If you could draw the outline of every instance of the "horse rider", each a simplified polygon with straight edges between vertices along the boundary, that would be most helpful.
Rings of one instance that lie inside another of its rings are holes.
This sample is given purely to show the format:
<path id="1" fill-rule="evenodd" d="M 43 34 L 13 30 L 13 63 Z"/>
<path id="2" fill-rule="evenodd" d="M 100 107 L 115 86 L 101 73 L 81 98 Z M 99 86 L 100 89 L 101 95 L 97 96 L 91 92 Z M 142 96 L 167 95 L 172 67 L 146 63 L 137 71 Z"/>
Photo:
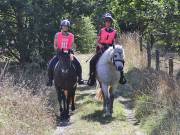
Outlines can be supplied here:
<path id="1" fill-rule="evenodd" d="M 90 68 L 89 79 L 87 83 L 89 86 L 93 86 L 94 85 L 96 81 L 95 76 L 96 78 L 96 65 L 100 57 L 106 49 L 107 49 L 111 46 L 113 46 L 113 45 L 118 43 L 118 40 L 117 31 L 111 27 L 113 20 L 113 18 L 111 14 L 110 13 L 106 13 L 103 18 L 105 22 L 105 27 L 101 29 L 99 34 L 98 35 L 97 41 L 96 54 L 94 55 L 90 61 Z M 126 83 L 126 79 L 125 79 L 123 71 L 121 72 L 121 76 L 119 82 L 119 83 L 124 84 Z"/>
<path id="2" fill-rule="evenodd" d="M 74 41 L 74 36 L 73 34 L 69 32 L 70 22 L 67 20 L 62 20 L 60 24 L 60 26 L 61 32 L 57 32 L 55 35 L 54 42 L 54 49 L 55 51 L 62 50 L 62 49 L 65 50 L 69 51 L 73 54 L 73 52 L 72 48 Z M 49 79 L 47 83 L 47 86 L 52 86 L 53 76 L 54 68 L 59 59 L 58 58 L 57 56 L 54 56 L 50 61 L 48 65 L 48 77 Z M 79 61 L 78 61 L 76 57 L 74 57 L 74 54 L 73 56 L 73 61 L 72 61 L 75 66 L 77 72 L 78 80 L 78 84 L 84 84 L 84 82 L 82 78 L 82 68 Z"/>

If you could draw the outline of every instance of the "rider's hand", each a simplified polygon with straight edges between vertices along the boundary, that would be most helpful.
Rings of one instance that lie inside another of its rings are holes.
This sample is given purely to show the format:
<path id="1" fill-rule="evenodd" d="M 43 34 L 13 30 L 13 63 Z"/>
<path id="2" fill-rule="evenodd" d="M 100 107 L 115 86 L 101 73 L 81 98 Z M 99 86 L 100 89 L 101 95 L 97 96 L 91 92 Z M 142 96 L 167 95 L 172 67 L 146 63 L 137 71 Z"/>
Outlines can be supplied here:
<path id="1" fill-rule="evenodd" d="M 58 48 L 54 46 L 54 50 L 57 51 L 58 51 Z"/>
<path id="2" fill-rule="evenodd" d="M 70 60 L 73 61 L 74 59 L 74 55 L 72 54 L 70 54 Z"/>
<path id="3" fill-rule="evenodd" d="M 98 45 L 99 48 L 103 48 L 103 45 L 99 44 Z"/>

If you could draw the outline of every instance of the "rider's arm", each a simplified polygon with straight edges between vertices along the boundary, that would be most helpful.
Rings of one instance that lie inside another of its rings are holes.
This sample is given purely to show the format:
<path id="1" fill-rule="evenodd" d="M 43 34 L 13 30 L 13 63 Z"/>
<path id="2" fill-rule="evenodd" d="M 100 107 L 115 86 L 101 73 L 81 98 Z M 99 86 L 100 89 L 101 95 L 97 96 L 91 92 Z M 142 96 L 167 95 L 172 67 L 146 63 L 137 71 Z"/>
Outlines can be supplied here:
<path id="1" fill-rule="evenodd" d="M 58 34 L 57 32 L 54 38 L 54 50 L 57 51 L 58 47 Z"/>
<path id="2" fill-rule="evenodd" d="M 114 44 L 119 44 L 118 37 L 118 33 L 116 31 L 115 39 L 114 40 Z"/>
<path id="3" fill-rule="evenodd" d="M 97 42 L 96 40 L 97 47 L 98 45 L 101 49 L 102 45 L 100 44 L 100 40 L 101 30 L 97 36 Z"/>

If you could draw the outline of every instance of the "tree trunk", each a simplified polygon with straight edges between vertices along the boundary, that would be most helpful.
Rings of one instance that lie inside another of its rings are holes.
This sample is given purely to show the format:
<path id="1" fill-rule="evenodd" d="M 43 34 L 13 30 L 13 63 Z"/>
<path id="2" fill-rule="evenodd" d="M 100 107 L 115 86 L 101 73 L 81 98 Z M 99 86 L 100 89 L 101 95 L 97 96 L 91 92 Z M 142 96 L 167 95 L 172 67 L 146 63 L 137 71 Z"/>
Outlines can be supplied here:
<path id="1" fill-rule="evenodd" d="M 17 8 L 16 13 L 17 29 L 17 50 L 19 51 L 20 57 L 20 63 L 30 62 L 29 61 L 30 59 L 28 53 L 27 45 L 25 43 L 25 37 L 23 23 L 23 12 L 22 10 Z"/>

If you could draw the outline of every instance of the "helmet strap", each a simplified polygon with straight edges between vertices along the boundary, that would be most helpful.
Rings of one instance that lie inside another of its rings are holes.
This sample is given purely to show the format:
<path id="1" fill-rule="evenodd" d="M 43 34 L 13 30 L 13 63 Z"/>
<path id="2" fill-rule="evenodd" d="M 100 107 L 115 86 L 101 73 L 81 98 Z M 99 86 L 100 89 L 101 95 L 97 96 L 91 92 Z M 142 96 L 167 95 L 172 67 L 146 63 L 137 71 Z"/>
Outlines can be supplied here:
<path id="1" fill-rule="evenodd" d="M 62 31 L 63 35 L 69 36 L 67 35 L 69 35 L 68 31 Z"/>

